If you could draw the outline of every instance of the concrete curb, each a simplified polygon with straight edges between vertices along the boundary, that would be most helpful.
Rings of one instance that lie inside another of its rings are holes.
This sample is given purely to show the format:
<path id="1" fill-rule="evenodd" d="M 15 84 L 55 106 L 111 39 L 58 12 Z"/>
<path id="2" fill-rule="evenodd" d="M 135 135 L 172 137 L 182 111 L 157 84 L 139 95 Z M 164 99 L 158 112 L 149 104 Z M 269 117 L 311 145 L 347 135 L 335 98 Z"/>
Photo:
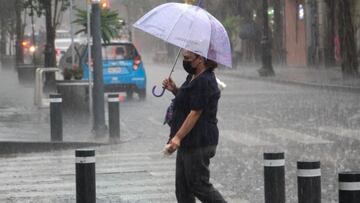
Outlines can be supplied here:
<path id="1" fill-rule="evenodd" d="M 20 141 L 4 141 L 0 142 L 0 156 L 5 155 L 20 153 L 42 152 L 54 151 L 57 150 L 72 149 L 88 147 L 93 146 L 109 145 L 112 143 L 94 142 L 37 142 L 33 141 L 29 142 L 25 141 L 24 142 Z"/>
<path id="2" fill-rule="evenodd" d="M 309 82 L 300 81 L 288 80 L 276 78 L 268 78 L 264 77 L 264 78 L 254 76 L 250 76 L 242 75 L 238 73 L 222 72 L 221 74 L 228 76 L 236 77 L 251 80 L 264 81 L 282 84 L 288 84 L 292 85 L 309 87 L 314 88 L 331 90 L 342 91 L 352 92 L 356 93 L 360 93 L 360 87 L 347 86 L 343 85 L 342 85 L 322 84 Z"/>

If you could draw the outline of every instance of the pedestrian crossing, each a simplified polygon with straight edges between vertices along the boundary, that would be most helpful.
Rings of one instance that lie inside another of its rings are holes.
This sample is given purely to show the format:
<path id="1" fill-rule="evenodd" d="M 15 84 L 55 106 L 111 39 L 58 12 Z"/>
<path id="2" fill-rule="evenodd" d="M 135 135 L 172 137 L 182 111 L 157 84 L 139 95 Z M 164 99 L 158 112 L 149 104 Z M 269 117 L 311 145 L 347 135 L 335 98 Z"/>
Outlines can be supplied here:
<path id="1" fill-rule="evenodd" d="M 237 143 L 248 147 L 265 146 L 273 146 L 281 144 L 293 143 L 306 145 L 309 144 L 334 144 L 334 142 L 339 141 L 339 138 L 343 137 L 358 140 L 360 141 L 360 130 L 356 129 L 349 129 L 341 127 L 325 126 L 321 126 L 317 128 L 312 128 L 308 129 L 313 133 L 308 133 L 300 132 L 300 130 L 283 128 L 271 128 L 257 129 L 258 131 L 254 133 L 246 132 L 242 132 L 241 130 L 227 129 L 220 129 L 220 133 L 221 139 L 223 139 Z M 253 116 L 241 116 L 241 118 L 252 122 L 258 121 L 271 122 L 271 120 L 265 117 Z M 153 117 L 148 117 L 148 121 L 157 126 L 161 124 L 159 120 Z M 333 139 L 319 136 L 319 132 L 322 133 L 327 133 L 337 136 Z M 258 136 L 262 134 L 265 134 L 267 138 L 264 138 L 264 136 Z"/>
<path id="2" fill-rule="evenodd" d="M 286 139 L 295 142 L 303 144 L 326 144 L 333 143 L 332 141 L 324 139 L 306 134 L 302 133 L 292 130 L 281 128 L 270 128 L 264 130 L 265 133 L 273 135 L 279 139 Z"/>
<path id="3" fill-rule="evenodd" d="M 341 127 L 325 126 L 321 126 L 323 127 L 319 127 L 319 131 L 328 133 L 337 135 L 341 137 L 353 139 L 358 140 L 360 140 L 360 130 L 346 129 Z"/>
<path id="4" fill-rule="evenodd" d="M 224 138 L 232 141 L 236 143 L 241 143 L 239 144 L 245 145 L 249 147 L 258 146 L 263 146 L 274 145 L 274 143 L 264 140 L 261 139 L 246 133 L 242 133 L 234 130 L 224 130 L 220 132 L 221 134 L 221 139 Z"/>
<path id="5" fill-rule="evenodd" d="M 163 157 L 160 152 L 129 153 L 97 152 L 96 159 L 96 184 L 97 202 L 123 202 L 166 203 L 176 202 L 175 193 L 175 156 Z M 65 153 L 38 153 L 10 158 L 1 158 L 0 167 L 0 202 L 8 203 L 19 202 L 60 202 L 75 202 L 76 193 L 75 174 L 75 158 L 72 151 Z M 242 203 L 249 203 L 245 200 L 237 199 L 235 192 L 226 190 L 222 185 L 213 180 L 214 185 L 227 197 L 229 202 Z"/>
<path id="6" fill-rule="evenodd" d="M 122 202 L 167 203 L 176 202 L 174 173 L 175 169 L 175 156 L 163 157 L 160 152 L 147 152 L 125 153 L 104 150 L 96 153 L 96 182 L 97 202 Z M 0 158 L 0 202 L 10 203 L 15 202 L 75 202 L 75 158 L 73 150 L 64 152 L 40 153 L 22 155 L 18 157 Z M 257 133 L 249 132 L 242 132 L 232 129 L 220 130 L 221 139 L 227 140 L 247 147 L 270 146 L 289 143 L 310 145 L 325 144 L 332 144 L 344 138 L 360 140 L 359 131 L 355 129 L 347 129 L 340 127 L 322 126 L 306 132 L 294 129 L 280 128 L 270 128 L 258 129 Z M 229 190 L 217 182 L 215 176 L 214 185 L 222 192 L 229 202 L 240 203 L 248 203 L 247 200 L 239 199 L 241 195 Z M 157 126 L 160 122 L 155 117 L 149 117 L 148 121 Z"/>
<path id="7" fill-rule="evenodd" d="M 248 147 L 274 146 L 278 145 L 297 144 L 312 145 L 325 144 L 330 145 L 335 143 L 340 142 L 345 138 L 356 140 L 360 141 L 360 130 L 356 129 L 349 129 L 340 127 L 324 126 L 319 127 L 311 129 L 306 133 L 299 130 L 288 129 L 282 128 L 269 128 L 259 129 L 255 132 L 243 132 L 240 130 L 220 130 L 221 139 L 227 140 Z M 333 136 L 323 136 L 327 134 L 331 134 Z"/>

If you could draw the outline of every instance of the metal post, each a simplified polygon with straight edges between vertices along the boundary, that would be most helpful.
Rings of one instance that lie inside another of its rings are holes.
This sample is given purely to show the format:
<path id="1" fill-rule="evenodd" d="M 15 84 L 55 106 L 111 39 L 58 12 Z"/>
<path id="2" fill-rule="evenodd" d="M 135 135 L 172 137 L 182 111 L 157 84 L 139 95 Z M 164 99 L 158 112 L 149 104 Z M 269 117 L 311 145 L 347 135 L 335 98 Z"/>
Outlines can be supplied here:
<path id="1" fill-rule="evenodd" d="M 71 42 L 71 58 L 72 64 L 71 66 L 73 69 L 74 65 L 74 58 L 75 52 L 74 47 L 75 49 L 74 40 L 74 35 L 72 19 L 73 19 L 73 0 L 70 0 L 70 26 Z"/>
<path id="2" fill-rule="evenodd" d="M 50 97 L 50 123 L 51 137 L 51 141 L 63 141 L 63 135 L 62 116 L 62 98 L 60 94 L 51 94 Z"/>
<path id="3" fill-rule="evenodd" d="M 264 153 L 264 172 L 265 194 L 265 203 L 285 203 L 285 164 L 284 153 Z"/>
<path id="4" fill-rule="evenodd" d="M 102 59 L 102 55 L 101 48 L 102 50 L 101 35 L 101 19 L 100 15 L 101 12 L 99 2 L 100 4 L 100 0 L 92 0 L 92 21 L 91 25 L 92 27 L 91 31 L 93 38 L 93 45 L 92 49 L 94 61 L 94 81 L 93 98 L 94 96 L 93 102 L 94 124 L 93 129 L 97 137 L 101 137 L 105 135 L 106 130 L 105 121 L 104 98 L 103 75 Z"/>
<path id="5" fill-rule="evenodd" d="M 298 203 L 321 203 L 321 176 L 320 161 L 310 162 L 299 161 L 298 163 L 297 161 L 297 169 L 298 191 Z"/>
<path id="6" fill-rule="evenodd" d="M 268 0 L 263 0 L 263 32 L 261 41 L 262 47 L 262 66 L 258 71 L 259 75 L 262 76 L 272 76 L 275 74 L 273 70 L 272 63 L 271 44 L 269 37 L 269 31 L 268 12 Z"/>
<path id="7" fill-rule="evenodd" d="M 96 202 L 96 198 L 95 169 L 95 150 L 91 149 L 79 149 L 75 151 L 76 161 L 76 202 L 79 203 L 94 203 Z"/>
<path id="8" fill-rule="evenodd" d="M 87 10 L 87 36 L 88 54 L 88 58 L 89 76 L 89 110 L 90 116 L 92 123 L 94 122 L 93 119 L 93 81 L 93 70 L 91 58 L 92 58 L 91 55 L 91 30 L 90 26 L 91 22 L 90 18 L 91 12 L 91 5 L 88 0 L 87 2 L 86 0 Z"/>
<path id="9" fill-rule="evenodd" d="M 345 172 L 339 173 L 339 203 L 359 203 L 360 201 L 360 171 L 355 171 L 353 172 Z"/>
<path id="10" fill-rule="evenodd" d="M 109 130 L 110 140 L 116 142 L 119 140 L 120 136 L 120 128 L 119 109 L 119 95 L 117 94 L 111 94 L 109 95 L 108 96 L 108 109 L 109 115 L 108 113 L 109 119 Z"/>

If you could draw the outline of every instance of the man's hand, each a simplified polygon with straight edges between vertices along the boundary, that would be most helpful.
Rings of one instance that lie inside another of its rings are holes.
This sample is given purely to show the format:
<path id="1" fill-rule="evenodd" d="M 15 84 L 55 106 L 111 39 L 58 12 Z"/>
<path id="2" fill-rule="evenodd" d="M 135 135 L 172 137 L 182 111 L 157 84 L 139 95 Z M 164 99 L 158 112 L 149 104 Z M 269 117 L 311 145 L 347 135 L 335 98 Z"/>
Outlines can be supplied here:
<path id="1" fill-rule="evenodd" d="M 162 81 L 164 82 L 162 83 L 163 87 L 164 88 L 170 91 L 174 94 L 176 94 L 177 89 L 176 85 L 172 79 L 170 78 L 168 78 Z"/>
<path id="2" fill-rule="evenodd" d="M 177 150 L 180 146 L 180 142 L 181 140 L 177 137 L 175 135 L 175 137 L 171 139 L 169 143 L 165 146 L 165 151 L 167 154 L 171 154 Z"/>

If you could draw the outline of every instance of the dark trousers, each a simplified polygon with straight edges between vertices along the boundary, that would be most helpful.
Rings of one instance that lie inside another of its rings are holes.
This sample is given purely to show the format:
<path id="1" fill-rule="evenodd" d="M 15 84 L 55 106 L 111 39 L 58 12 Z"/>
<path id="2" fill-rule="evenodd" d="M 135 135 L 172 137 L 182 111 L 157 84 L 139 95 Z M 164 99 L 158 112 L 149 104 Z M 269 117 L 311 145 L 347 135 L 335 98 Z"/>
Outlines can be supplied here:
<path id="1" fill-rule="evenodd" d="M 210 162 L 210 158 L 214 157 L 216 150 L 216 146 L 211 146 L 207 147 L 192 149 L 179 149 L 177 153 L 176 166 L 176 195 L 178 203 L 195 203 L 195 197 L 197 197 L 201 202 L 206 203 L 227 203 L 222 196 L 213 186 L 209 181 L 210 175 L 209 166 Z"/>

